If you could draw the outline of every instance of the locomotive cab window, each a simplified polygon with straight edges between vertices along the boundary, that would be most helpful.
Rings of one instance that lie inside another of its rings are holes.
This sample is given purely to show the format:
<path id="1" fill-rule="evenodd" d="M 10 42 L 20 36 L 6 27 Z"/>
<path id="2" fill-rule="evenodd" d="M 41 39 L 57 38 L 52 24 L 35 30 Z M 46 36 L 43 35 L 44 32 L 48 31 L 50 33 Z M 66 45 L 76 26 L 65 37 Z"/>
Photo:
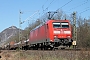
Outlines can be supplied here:
<path id="1" fill-rule="evenodd" d="M 61 22 L 61 27 L 64 28 L 69 28 L 69 26 L 68 22 Z"/>
<path id="2" fill-rule="evenodd" d="M 53 25 L 54 28 L 60 28 L 61 26 L 60 27 L 60 22 L 54 22 Z"/>
<path id="3" fill-rule="evenodd" d="M 68 22 L 53 22 L 53 27 L 56 28 L 69 28 L 69 26 Z"/>

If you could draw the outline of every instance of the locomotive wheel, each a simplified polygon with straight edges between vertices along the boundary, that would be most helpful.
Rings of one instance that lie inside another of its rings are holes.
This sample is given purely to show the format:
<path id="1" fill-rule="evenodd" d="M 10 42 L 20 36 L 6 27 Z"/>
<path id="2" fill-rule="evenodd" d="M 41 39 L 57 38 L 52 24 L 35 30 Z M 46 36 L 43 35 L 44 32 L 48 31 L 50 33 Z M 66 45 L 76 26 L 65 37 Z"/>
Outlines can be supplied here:
<path id="1" fill-rule="evenodd" d="M 44 50 L 48 50 L 48 49 L 45 45 Z"/>

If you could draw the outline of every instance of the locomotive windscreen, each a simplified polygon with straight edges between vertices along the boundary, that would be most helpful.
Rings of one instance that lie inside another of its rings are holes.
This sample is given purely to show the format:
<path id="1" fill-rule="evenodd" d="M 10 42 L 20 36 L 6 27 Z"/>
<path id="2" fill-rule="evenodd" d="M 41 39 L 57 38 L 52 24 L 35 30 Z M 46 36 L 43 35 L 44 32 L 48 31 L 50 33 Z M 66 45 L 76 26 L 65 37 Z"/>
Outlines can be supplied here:
<path id="1" fill-rule="evenodd" d="M 68 22 L 53 22 L 53 27 L 56 28 L 69 28 L 69 26 Z"/>
<path id="2" fill-rule="evenodd" d="M 61 26 L 60 27 L 60 22 L 54 22 L 53 25 L 54 28 L 60 28 Z"/>
<path id="3" fill-rule="evenodd" d="M 61 22 L 62 29 L 63 28 L 69 28 L 69 26 L 68 22 Z"/>

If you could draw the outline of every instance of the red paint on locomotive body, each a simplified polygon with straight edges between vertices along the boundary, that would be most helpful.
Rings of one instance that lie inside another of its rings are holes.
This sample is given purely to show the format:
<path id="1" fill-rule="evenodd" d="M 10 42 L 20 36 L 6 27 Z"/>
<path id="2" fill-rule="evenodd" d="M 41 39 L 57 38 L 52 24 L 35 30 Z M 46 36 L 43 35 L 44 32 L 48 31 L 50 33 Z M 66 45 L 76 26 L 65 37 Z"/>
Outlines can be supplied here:
<path id="1" fill-rule="evenodd" d="M 36 28 L 31 31 L 30 32 L 30 37 L 29 38 L 30 44 L 34 44 L 46 42 L 53 42 L 51 43 L 55 42 L 59 42 L 61 44 L 63 41 L 63 44 L 67 45 L 68 44 L 70 43 L 68 42 L 72 43 L 72 33 L 71 26 L 69 20 L 48 20 L 45 24 L 41 25 L 40 26 Z"/>
<path id="2" fill-rule="evenodd" d="M 69 22 L 69 20 L 62 20 L 54 21 L 56 20 L 52 21 L 51 22 L 50 27 L 52 31 L 49 31 L 50 33 L 51 40 L 54 41 L 54 38 L 64 39 L 68 38 L 72 38 L 71 26 Z"/>

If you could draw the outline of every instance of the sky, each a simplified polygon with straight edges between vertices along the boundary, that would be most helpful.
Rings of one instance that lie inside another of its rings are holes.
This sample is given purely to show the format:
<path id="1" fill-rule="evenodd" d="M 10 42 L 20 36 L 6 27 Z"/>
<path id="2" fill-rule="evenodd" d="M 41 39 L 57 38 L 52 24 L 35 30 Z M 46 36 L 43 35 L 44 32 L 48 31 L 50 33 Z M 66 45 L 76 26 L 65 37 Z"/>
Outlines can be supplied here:
<path id="1" fill-rule="evenodd" d="M 90 4 L 90 0 L 0 0 L 0 32 L 1 32 L 5 29 L 11 26 L 15 26 L 19 28 L 19 20 L 21 20 L 21 22 L 25 21 L 21 26 L 22 30 L 23 29 L 28 26 L 28 22 L 29 23 L 35 22 L 34 21 L 45 13 L 49 11 L 57 11 L 55 10 L 59 9 L 63 10 L 66 14 L 70 14 L 74 12 L 74 11 L 79 13 L 77 15 L 82 17 L 85 18 L 90 18 L 90 6 L 89 8 Z M 22 14 L 19 13 L 21 12 Z"/>

